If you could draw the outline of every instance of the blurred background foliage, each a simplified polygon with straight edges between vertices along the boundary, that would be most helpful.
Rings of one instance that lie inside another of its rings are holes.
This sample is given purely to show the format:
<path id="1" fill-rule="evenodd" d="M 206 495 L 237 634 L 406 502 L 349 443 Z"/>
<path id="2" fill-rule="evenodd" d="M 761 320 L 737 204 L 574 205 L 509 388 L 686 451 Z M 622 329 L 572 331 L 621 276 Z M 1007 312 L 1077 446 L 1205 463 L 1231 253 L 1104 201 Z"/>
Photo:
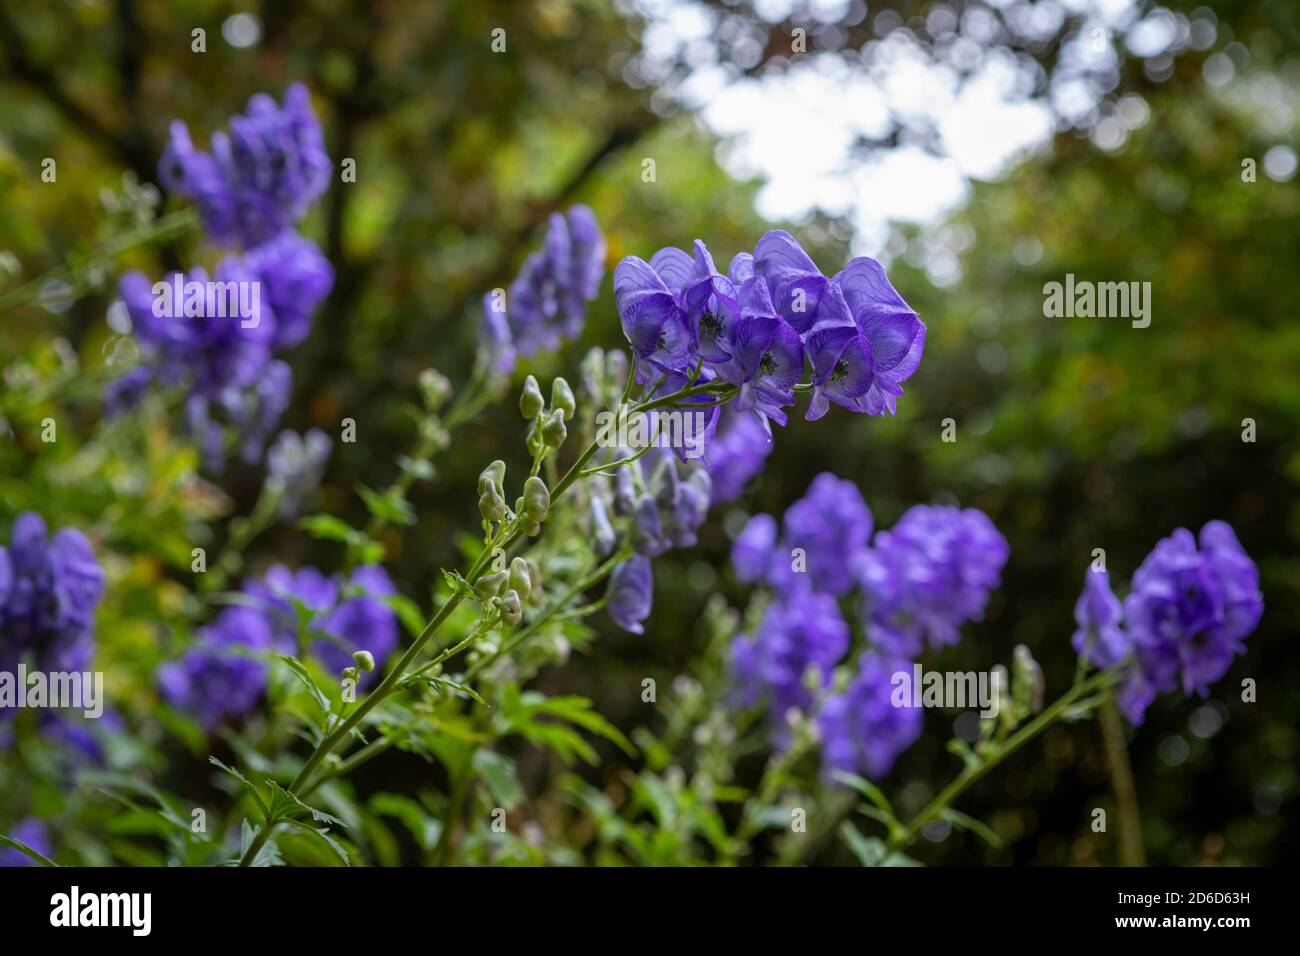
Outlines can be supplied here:
<path id="1" fill-rule="evenodd" d="M 656 562 L 656 609 L 643 638 L 593 618 L 602 640 L 536 682 L 547 694 L 585 694 L 616 727 L 681 739 L 709 717 L 641 703 L 641 679 L 652 675 L 661 687 L 720 666 L 706 602 L 718 590 L 743 609 L 747 595 L 727 570 L 729 537 L 751 511 L 782 512 L 821 470 L 857 481 L 882 528 L 915 502 L 954 501 L 984 509 L 1009 539 L 1013 554 L 985 621 L 929 666 L 986 669 L 1028 644 L 1057 693 L 1071 680 L 1072 607 L 1094 548 L 1104 548 L 1113 579 L 1124 582 L 1158 537 L 1220 517 L 1231 521 L 1264 575 L 1265 619 L 1211 702 L 1161 699 L 1129 741 L 1150 862 L 1275 864 L 1297 843 L 1300 689 L 1295 637 L 1300 596 L 1300 271 L 1300 191 L 1294 174 L 1300 11 L 1293 3 L 1210 2 L 1174 11 L 1218 24 L 1213 46 L 1147 59 L 1126 50 L 1098 82 L 1099 107 L 1082 119 L 1057 118 L 1055 135 L 993 180 L 972 183 L 967 203 L 942 222 L 890 228 L 891 279 L 930 327 L 925 359 L 892 421 L 833 413 L 818 429 L 792 419 L 754 492 L 711 516 L 698 548 Z M 357 443 L 335 445 L 319 509 L 365 524 L 354 485 L 385 486 L 415 439 L 416 376 L 431 365 L 460 385 L 471 368 L 482 292 L 508 283 L 550 213 L 580 200 L 592 206 L 609 240 L 609 261 L 703 238 L 722 262 L 776 224 L 793 229 L 829 274 L 853 248 L 853 223 L 820 213 L 800 222 L 768 223 L 755 210 L 759 182 L 729 175 L 718 138 L 673 91 L 690 62 L 643 65 L 641 6 L 601 1 L 270 3 L 7 0 L 0 18 L 0 295 L 66 261 L 87 266 L 74 293 L 7 312 L 0 327 L 0 541 L 15 513 L 29 508 L 90 533 L 110 577 L 97 635 L 110 698 L 129 714 L 152 714 L 180 737 L 116 742 L 181 791 L 210 779 L 202 738 L 157 704 L 151 670 L 182 645 L 195 614 L 189 549 L 220 550 L 232 516 L 249 512 L 262 476 L 255 468 L 206 477 L 156 400 L 128 427 L 101 424 L 100 390 L 121 343 L 106 320 L 117 275 L 131 266 L 154 272 L 211 256 L 189 232 L 103 260 L 93 250 L 135 225 L 170 119 L 183 118 L 201 142 L 251 95 L 302 80 L 311 88 L 333 160 L 356 159 L 356 184 L 334 184 L 301 229 L 325 249 L 338 278 L 307 342 L 294 353 L 295 399 L 284 425 L 337 433 L 343 417 L 357 420 Z M 1098 730 L 1092 722 L 1056 728 L 974 789 L 961 806 L 1010 839 L 997 851 L 964 833 L 937 832 L 915 855 L 925 863 L 1113 864 L 1113 837 L 1089 830 L 1092 807 L 1112 805 Z M 433 479 L 412 490 L 417 524 L 387 532 L 391 571 L 406 595 L 422 603 L 476 520 L 474 476 L 494 456 L 524 468 L 523 430 L 510 395 L 456 434 Z M 669 760 L 642 738 L 638 760 L 602 742 L 601 761 L 527 807 L 527 817 L 569 832 L 577 859 L 671 861 L 671 848 L 610 849 L 618 840 L 612 801 L 653 816 Z M 782 74 L 806 4 L 703 3 L 721 19 L 710 54 L 733 77 Z M 951 50 L 952 26 L 926 2 L 857 4 L 810 38 L 810 51 L 857 60 L 863 45 L 902 29 L 937 63 Z M 1000 26 L 990 43 L 1038 66 L 1027 97 L 1048 100 L 1064 42 L 1084 27 L 1073 3 L 1031 30 L 1021 1 L 944 6 L 962 17 L 978 6 Z M 1042 286 L 1067 274 L 1096 281 L 1151 281 L 1155 308 L 1149 329 L 1121 319 L 1045 319 Z M 377 758 L 357 785 L 377 814 L 407 821 L 413 842 L 429 844 L 417 796 L 443 779 L 405 753 Z M 959 766 L 943 748 L 954 714 L 930 714 L 926 734 L 882 783 L 902 811 L 916 810 Z M 582 340 L 517 372 L 574 377 L 583 350 L 621 342 L 608 275 Z M 282 525 L 256 542 L 247 562 L 340 565 L 342 550 Z M 562 769 L 524 742 L 516 751 L 523 791 L 540 795 Z M 908 143 L 936 149 L 930 132 L 899 116 L 889 134 L 861 145 L 864 157 Z M 29 801 L 44 816 L 80 799 L 50 776 Z M 252 45 L 232 45 L 231 16 L 251 11 L 261 27 Z M 1265 175 L 1263 155 L 1280 143 L 1292 149 L 1290 174 Z M 1123 109 L 1131 122 L 1119 143 L 1099 135 L 1099 122 Z M 740 763 L 738 784 L 754 785 L 764 756 Z M 1259 682 L 1258 703 L 1242 703 L 1237 687 L 1246 676 Z M 847 850 L 828 842 L 817 862 L 852 862 Z M 58 158 L 57 185 L 40 181 L 42 158 Z M 506 27 L 508 52 L 491 52 L 490 32 Z M 58 442 L 39 440 L 45 417 L 57 418 Z M 191 52 L 191 29 L 206 29 L 207 53 Z M 656 182 L 642 181 L 643 158 L 655 159 Z M 1242 441 L 1244 419 L 1255 421 L 1256 442 Z M 1242 180 L 1245 159 L 1261 167 L 1251 183 Z M 949 417 L 958 440 L 940 440 Z"/>

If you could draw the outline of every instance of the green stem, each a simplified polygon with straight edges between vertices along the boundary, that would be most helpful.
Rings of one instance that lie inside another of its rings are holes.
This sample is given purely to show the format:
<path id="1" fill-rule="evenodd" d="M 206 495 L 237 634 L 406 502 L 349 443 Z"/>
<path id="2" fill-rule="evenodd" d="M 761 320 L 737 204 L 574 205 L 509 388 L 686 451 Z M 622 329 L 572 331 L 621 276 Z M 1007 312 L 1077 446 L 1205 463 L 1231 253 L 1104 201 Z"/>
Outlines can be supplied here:
<path id="1" fill-rule="evenodd" d="M 1083 682 L 1076 682 L 1065 694 L 1010 737 L 995 751 L 987 756 L 977 765 L 967 768 L 942 791 L 899 832 L 889 838 L 888 847 L 891 852 L 912 842 L 921 830 L 936 818 L 967 790 L 1005 759 L 1061 718 L 1076 701 L 1095 690 L 1112 685 L 1118 678 L 1114 669 L 1099 672 Z"/>
<path id="2" fill-rule="evenodd" d="M 467 588 L 458 588 L 444 603 L 375 689 L 361 701 L 347 718 L 321 740 L 288 787 L 290 794 L 300 795 L 321 763 L 348 737 L 371 710 L 386 698 L 400 689 L 402 679 L 413 664 L 426 644 L 464 600 Z M 486 571 L 497 548 L 508 548 L 519 535 L 518 525 L 511 524 L 486 545 L 463 579 L 472 586 Z M 551 491 L 552 506 L 580 477 L 583 469 L 600 447 L 592 441 Z M 266 820 L 238 863 L 241 867 L 249 866 L 270 837 L 277 820 Z M 685 388 L 675 393 L 635 407 L 639 411 L 674 404 L 710 388 L 710 384 Z"/>
<path id="3" fill-rule="evenodd" d="M 1120 716 L 1112 693 L 1107 692 L 1097 712 L 1104 743 L 1115 800 L 1118 821 L 1119 853 L 1121 866 L 1145 866 L 1145 861 L 1136 791 Z"/>

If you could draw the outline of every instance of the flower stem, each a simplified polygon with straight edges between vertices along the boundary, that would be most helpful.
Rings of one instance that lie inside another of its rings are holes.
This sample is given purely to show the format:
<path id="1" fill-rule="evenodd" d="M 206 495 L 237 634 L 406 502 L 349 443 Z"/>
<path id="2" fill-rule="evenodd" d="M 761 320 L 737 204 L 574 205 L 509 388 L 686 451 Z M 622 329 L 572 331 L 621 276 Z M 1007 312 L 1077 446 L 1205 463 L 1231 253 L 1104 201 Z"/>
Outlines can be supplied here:
<path id="1" fill-rule="evenodd" d="M 911 843 L 923 828 L 938 817 L 959 797 L 1005 759 L 1057 721 L 1081 698 L 1095 690 L 1111 686 L 1117 679 L 1116 669 L 1100 671 L 1083 682 L 1077 682 L 1060 698 L 1042 711 L 979 763 L 964 770 L 899 832 L 888 840 L 888 848 L 891 852 Z"/>

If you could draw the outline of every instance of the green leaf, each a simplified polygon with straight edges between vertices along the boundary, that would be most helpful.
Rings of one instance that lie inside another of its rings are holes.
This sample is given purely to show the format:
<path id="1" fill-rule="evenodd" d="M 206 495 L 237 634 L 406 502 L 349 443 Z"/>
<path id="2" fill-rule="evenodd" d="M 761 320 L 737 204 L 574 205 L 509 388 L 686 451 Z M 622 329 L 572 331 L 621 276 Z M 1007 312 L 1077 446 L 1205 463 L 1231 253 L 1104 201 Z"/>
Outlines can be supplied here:
<path id="1" fill-rule="evenodd" d="M 269 819 L 271 813 L 257 788 L 251 781 L 238 771 L 226 765 L 214 756 L 209 756 L 209 762 L 239 782 L 252 796 L 263 815 L 264 820 Z"/>
<path id="2" fill-rule="evenodd" d="M 299 527 L 317 540 L 331 540 L 346 543 L 351 543 L 360 537 L 361 533 L 337 517 L 325 514 L 318 514 L 301 518 L 298 522 Z"/>
<path id="3" fill-rule="evenodd" d="M 514 760 L 488 749 L 480 749 L 475 752 L 472 762 L 472 766 L 482 779 L 492 796 L 500 806 L 507 810 L 512 810 L 523 801 L 524 794 L 516 776 Z"/>
<path id="4" fill-rule="evenodd" d="M 946 748 L 949 752 L 959 757 L 967 770 L 975 769 L 981 765 L 982 761 L 965 740 L 954 737 L 948 741 Z"/>
<path id="5" fill-rule="evenodd" d="M 283 861 L 272 834 L 263 845 L 252 862 L 251 867 L 265 867 L 283 865 Z M 246 819 L 242 821 L 240 859 L 245 856 L 256 836 L 256 832 Z"/>
<path id="6" fill-rule="evenodd" d="M 49 867 L 55 867 L 59 865 L 24 843 L 6 835 L 0 833 L 0 846 L 5 846 L 22 853 L 44 866 Z"/>
<path id="7" fill-rule="evenodd" d="M 879 865 L 886 855 L 887 849 L 886 844 L 877 837 L 867 838 L 850 823 L 846 821 L 839 826 L 838 833 L 862 866 L 867 867 L 873 867 Z"/>
<path id="8" fill-rule="evenodd" d="M 314 821 L 342 827 L 347 825 L 342 820 L 326 812 L 308 805 L 291 792 L 272 781 L 268 781 L 268 786 L 272 794 L 271 813 L 277 820 L 284 819 L 293 822 L 292 815 L 302 811 L 308 812 Z"/>
<path id="9" fill-rule="evenodd" d="M 897 819 L 892 806 L 879 787 L 862 777 L 846 772 L 837 770 L 833 774 L 833 778 L 851 787 L 868 798 L 890 822 L 896 823 Z"/>
<path id="10" fill-rule="evenodd" d="M 312 835 L 323 842 L 336 853 L 345 866 L 351 866 L 351 861 L 348 853 L 341 843 L 330 835 L 328 829 L 318 829 L 301 820 L 288 819 L 286 822 Z"/>
<path id="11" fill-rule="evenodd" d="M 995 849 L 1001 849 L 1004 844 L 1000 837 L 986 824 L 961 812 L 951 808 L 946 808 L 941 817 L 959 829 L 971 832 L 978 836 Z"/>
<path id="12" fill-rule="evenodd" d="M 307 668 L 300 660 L 292 656 L 281 654 L 278 658 L 285 663 L 309 692 L 316 703 L 325 715 L 332 713 L 332 705 L 328 697 Z"/>
<path id="13" fill-rule="evenodd" d="M 371 514 L 385 523 L 397 525 L 412 525 L 415 521 L 415 515 L 408 502 L 398 494 L 390 491 L 379 493 L 361 484 L 357 489 Z"/>

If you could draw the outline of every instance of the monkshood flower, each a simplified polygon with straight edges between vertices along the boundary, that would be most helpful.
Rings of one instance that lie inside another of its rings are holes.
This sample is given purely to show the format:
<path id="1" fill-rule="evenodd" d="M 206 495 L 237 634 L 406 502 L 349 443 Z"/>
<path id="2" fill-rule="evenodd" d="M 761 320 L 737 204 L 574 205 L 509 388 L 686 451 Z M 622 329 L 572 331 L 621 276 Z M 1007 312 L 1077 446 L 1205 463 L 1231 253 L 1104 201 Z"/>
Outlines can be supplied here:
<path id="1" fill-rule="evenodd" d="M 608 613 L 618 626 L 629 633 L 640 634 L 644 633 L 643 623 L 651 614 L 653 599 L 653 581 L 651 560 L 637 553 L 621 563 L 612 572 L 606 595 Z"/>
<path id="2" fill-rule="evenodd" d="M 687 548 L 696 544 L 698 528 L 707 516 L 712 496 L 712 480 L 707 469 L 699 462 L 680 462 L 669 449 L 656 448 L 618 468 L 612 476 L 612 489 L 595 486 L 588 521 L 599 554 L 608 555 L 614 551 L 619 537 L 610 519 L 610 513 L 623 521 L 625 539 L 635 552 L 634 558 L 616 568 L 606 590 L 611 616 L 625 631 L 643 633 L 642 623 L 650 613 L 653 578 L 649 560 L 673 548 Z M 631 459 L 633 452 L 627 449 L 616 449 L 612 461 Z"/>
<path id="3" fill-rule="evenodd" d="M 871 546 L 855 562 L 854 571 L 866 598 L 868 633 L 873 643 L 895 657 L 914 660 L 928 644 L 935 649 L 958 642 L 963 624 L 981 619 L 990 593 L 999 585 L 1001 571 L 1009 555 L 1009 544 L 985 514 L 977 510 L 942 506 L 913 506 L 891 530 L 878 532 Z"/>
<path id="4" fill-rule="evenodd" d="M 503 298 L 495 291 L 484 296 L 484 321 L 480 335 L 492 371 L 504 374 L 512 372 L 517 357 L 529 357 L 541 351 L 559 348 L 561 342 L 577 338 L 585 322 L 587 303 L 596 296 L 604 273 L 606 243 L 591 209 L 584 205 L 576 205 L 563 214 L 551 214 L 542 248 L 527 257 Z"/>
<path id="5" fill-rule="evenodd" d="M 892 676 L 897 670 L 910 668 L 910 664 L 893 664 L 874 652 L 867 652 L 860 657 L 856 675 L 843 692 L 828 695 L 817 717 L 824 767 L 878 779 L 888 773 L 898 756 L 914 743 L 921 733 L 923 720 L 922 708 L 894 706 L 891 697 L 893 691 Z"/>
<path id="6" fill-rule="evenodd" d="M 14 519 L 7 548 L 0 545 L 0 669 L 10 670 L 23 657 L 29 655 L 37 669 L 52 671 L 85 671 L 93 654 L 94 617 L 104 589 L 104 577 L 87 539 L 80 531 L 66 527 L 49 536 L 44 519 L 32 512 L 23 512 Z"/>
<path id="7" fill-rule="evenodd" d="M 180 659 L 163 665 L 158 672 L 162 695 L 175 707 L 193 714 L 207 731 L 227 720 L 238 719 L 253 710 L 266 691 L 268 675 L 267 655 L 299 653 L 299 625 L 304 628 L 306 651 L 332 673 L 338 674 L 351 665 L 354 651 L 368 650 L 381 665 L 398 644 L 397 616 L 385 600 L 396 593 L 388 574 L 375 565 L 358 568 L 349 579 L 328 576 L 314 568 L 306 567 L 293 571 L 277 564 L 262 577 L 246 581 L 242 589 L 244 603 L 225 609 L 214 622 L 199 630 L 197 644 Z"/>
<path id="8" fill-rule="evenodd" d="M 52 858 L 53 851 L 44 822 L 35 817 L 27 817 L 17 823 L 7 834 L 48 859 Z M 20 851 L 7 847 L 0 847 L 0 868 L 14 868 L 40 865 L 37 861 Z"/>
<path id="9" fill-rule="evenodd" d="M 226 720 L 242 717 L 253 709 L 266 691 L 268 664 L 256 655 L 273 653 L 293 653 L 293 637 L 277 636 L 266 614 L 252 607 L 234 606 L 224 610 L 213 623 L 199 630 L 199 644 L 178 660 L 163 664 L 158 671 L 159 686 L 163 696 L 172 706 L 194 715 L 205 730 L 210 731 Z"/>
<path id="10" fill-rule="evenodd" d="M 773 447 L 761 425 L 753 415 L 741 413 L 728 404 L 720 409 L 712 436 L 707 439 L 705 447 L 705 462 L 713 483 L 713 500 L 720 504 L 731 502 L 740 497 L 748 484 L 762 469 Z"/>
<path id="11" fill-rule="evenodd" d="M 312 111 L 309 92 L 301 83 L 287 89 L 282 106 L 266 93 L 252 96 L 244 113 L 230 118 L 229 131 L 212 134 L 210 154 L 193 147 L 186 124 L 178 120 L 171 124 L 170 139 L 160 159 L 159 177 L 163 187 L 185 197 L 197 206 L 207 232 L 218 246 L 249 248 L 271 240 L 296 223 L 327 186 L 332 171 L 319 122 Z"/>
<path id="12" fill-rule="evenodd" d="M 1183 527 L 1159 542 L 1134 574 L 1123 608 L 1122 632 L 1109 588 L 1088 578 L 1080 606 L 1086 610 L 1079 626 L 1091 632 L 1112 629 L 1107 641 L 1085 644 L 1090 662 L 1105 667 L 1131 654 L 1132 660 L 1117 699 L 1132 723 L 1140 724 L 1155 695 L 1180 690 L 1186 695 L 1208 696 L 1209 687 L 1226 675 L 1234 655 L 1245 652 L 1244 640 L 1256 627 L 1264 609 L 1257 567 L 1241 546 L 1230 525 L 1214 520 L 1202 527 L 1199 538 Z"/>
<path id="13" fill-rule="evenodd" d="M 857 559 L 867 548 L 873 528 L 872 515 L 856 486 L 829 473 L 823 473 L 815 478 L 804 497 L 788 508 L 783 518 L 781 536 L 778 542 L 775 521 L 768 515 L 754 515 L 733 544 L 732 560 L 739 578 L 747 582 L 763 580 L 782 591 L 798 585 L 839 597 L 855 586 L 854 570 Z"/>
<path id="14" fill-rule="evenodd" d="M 308 614 L 306 629 L 311 638 L 310 651 L 331 672 L 338 673 L 352 664 L 352 654 L 359 650 L 369 651 L 380 667 L 398 644 L 397 616 L 385 600 L 397 593 L 386 572 L 379 566 L 367 566 L 356 569 L 348 580 L 324 575 L 315 568 L 305 567 L 295 571 L 277 564 L 261 578 L 247 582 L 244 589 L 269 622 L 275 643 L 293 647 L 298 630 L 300 609 Z"/>
<path id="15" fill-rule="evenodd" d="M 1103 670 L 1125 659 L 1131 648 L 1129 640 L 1121 628 L 1123 612 L 1121 603 L 1111 590 L 1108 571 L 1090 569 L 1086 572 L 1084 589 L 1076 603 L 1074 612 L 1077 628 L 1072 637 L 1072 645 L 1078 654 L 1087 658 L 1092 665 Z"/>
<path id="16" fill-rule="evenodd" d="M 332 449 L 332 442 L 322 430 L 314 428 L 303 434 L 288 430 L 282 431 L 267 452 L 268 488 L 280 501 L 280 514 L 285 517 L 296 516 L 303 503 L 318 489 Z"/>
<path id="17" fill-rule="evenodd" d="M 669 391 L 679 389 L 693 372 L 707 382 L 710 372 L 738 388 L 736 409 L 752 412 L 770 435 L 769 419 L 785 425 L 784 409 L 794 404 L 796 386 L 810 365 L 808 420 L 823 418 L 832 402 L 856 412 L 878 415 L 895 412 L 901 385 L 918 367 L 924 348 L 925 326 L 889 282 L 880 264 L 868 258 L 853 259 L 833 279 L 823 275 L 791 234 L 777 229 L 763 235 L 753 252 L 735 255 L 725 276 L 718 272 L 708 248 L 697 239 L 692 254 L 671 246 L 660 250 L 647 261 L 630 255 L 615 270 L 615 300 L 622 327 L 638 361 L 637 381 L 642 384 L 662 379 Z"/>
<path id="18" fill-rule="evenodd" d="M 824 689 L 829 683 L 834 665 L 848 652 L 849 630 L 833 597 L 801 588 L 769 605 L 752 635 L 738 637 L 732 644 L 732 670 L 743 705 L 766 704 L 778 746 L 784 746 L 788 740 L 786 718 L 791 709 L 810 715 L 815 702 L 812 686 Z"/>
<path id="19" fill-rule="evenodd" d="M 247 251 L 243 258 L 244 267 L 261 282 L 263 308 L 269 308 L 274 321 L 270 347 L 275 351 L 299 345 L 310 332 L 313 314 L 332 289 L 334 278 L 333 268 L 315 243 L 290 230 Z"/>

